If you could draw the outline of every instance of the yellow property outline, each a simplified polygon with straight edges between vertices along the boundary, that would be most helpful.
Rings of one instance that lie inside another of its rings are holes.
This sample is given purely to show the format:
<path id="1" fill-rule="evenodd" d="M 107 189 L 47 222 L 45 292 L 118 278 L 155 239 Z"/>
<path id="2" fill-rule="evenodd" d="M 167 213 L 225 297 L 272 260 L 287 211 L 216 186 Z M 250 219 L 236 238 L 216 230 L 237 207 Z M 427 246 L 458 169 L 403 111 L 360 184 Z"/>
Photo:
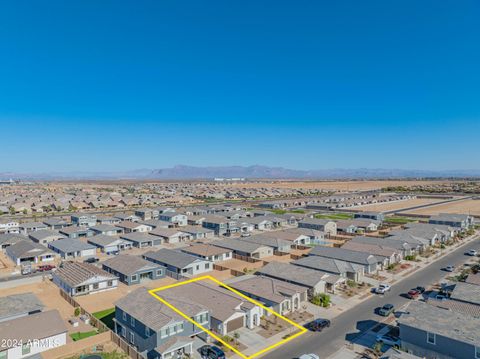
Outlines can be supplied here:
<path id="1" fill-rule="evenodd" d="M 149 290 L 149 293 L 164 304 L 194 325 L 201 329 L 215 339 L 240 356 L 245 359 L 250 359 L 254 358 L 295 338 L 307 332 L 307 329 L 291 320 L 279 314 L 270 308 L 243 294 L 220 281 L 209 275 L 204 276 L 184 281 L 161 287 Z M 206 280 L 208 279 L 229 290 L 267 311 L 290 324 L 300 330 L 300 331 L 292 335 L 249 356 L 247 356 L 223 340 L 218 335 L 207 329 L 171 304 L 167 301 L 156 294 L 156 292 L 179 286 L 198 281 Z"/>

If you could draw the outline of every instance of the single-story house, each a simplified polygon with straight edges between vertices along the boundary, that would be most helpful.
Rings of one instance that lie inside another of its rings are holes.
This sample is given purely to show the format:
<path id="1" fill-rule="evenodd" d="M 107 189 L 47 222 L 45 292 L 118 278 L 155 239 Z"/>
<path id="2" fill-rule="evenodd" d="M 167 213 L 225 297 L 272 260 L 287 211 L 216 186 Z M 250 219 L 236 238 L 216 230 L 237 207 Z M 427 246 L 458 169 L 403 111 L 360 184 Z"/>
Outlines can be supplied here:
<path id="1" fill-rule="evenodd" d="M 354 218 L 357 219 L 365 219 L 374 220 L 379 222 L 383 222 L 385 218 L 385 217 L 384 213 L 380 212 L 370 212 L 367 211 L 363 212 L 359 212 L 354 214 Z"/>
<path id="2" fill-rule="evenodd" d="M 40 230 L 33 232 L 29 233 L 29 238 L 36 243 L 47 244 L 56 240 L 63 239 L 67 238 L 65 236 L 56 231 L 51 230 L 47 229 L 42 229 L 44 230 Z"/>
<path id="3" fill-rule="evenodd" d="M 215 262 L 231 259 L 233 256 L 233 251 L 230 249 L 218 247 L 211 244 L 195 244 L 190 246 L 181 248 L 181 251 L 201 258 L 208 261 Z"/>
<path id="4" fill-rule="evenodd" d="M 43 223 L 50 229 L 54 230 L 58 230 L 71 225 L 71 223 L 61 218 L 51 218 L 43 220 Z"/>
<path id="5" fill-rule="evenodd" d="M 126 221 L 137 222 L 138 222 L 142 219 L 141 218 L 134 214 L 118 213 L 113 216 L 121 221 L 119 223 Z"/>
<path id="6" fill-rule="evenodd" d="M 307 289 L 306 287 L 268 277 L 256 276 L 246 276 L 246 278 L 230 284 L 231 287 L 252 298 L 263 303 L 266 306 L 271 308 L 281 315 L 284 315 L 297 310 L 301 308 L 302 304 L 308 300 Z M 265 316 L 271 313 L 265 312 Z"/>
<path id="7" fill-rule="evenodd" d="M 38 243 L 33 242 L 29 240 L 21 240 L 16 243 L 7 247 L 6 250 L 6 254 L 16 265 L 20 265 L 23 263 L 40 263 L 53 261 L 55 257 L 55 253 L 48 249 L 44 246 Z"/>
<path id="8" fill-rule="evenodd" d="M 91 264 L 76 262 L 64 262 L 62 266 L 52 273 L 52 280 L 56 285 L 71 296 L 76 296 L 96 293 L 116 289 L 118 285 L 118 278 L 115 276 Z"/>
<path id="9" fill-rule="evenodd" d="M 128 255 L 118 255 L 102 263 L 102 268 L 106 271 L 118 277 L 125 284 L 129 285 L 141 283 L 146 280 L 153 280 L 165 277 L 165 267 L 144 259 L 138 256 Z"/>
<path id="10" fill-rule="evenodd" d="M 70 227 L 65 227 L 59 230 L 59 232 L 67 237 L 72 239 L 81 238 L 85 238 L 93 236 L 95 234 L 90 229 L 84 226 L 68 226 Z"/>
<path id="11" fill-rule="evenodd" d="M 0 322 L 4 322 L 10 320 L 26 316 L 40 312 L 44 309 L 44 305 L 36 295 L 30 292 L 26 292 L 28 293 L 15 294 L 3 297 L 0 297 Z"/>
<path id="12" fill-rule="evenodd" d="M 264 236 L 263 234 L 254 235 L 249 237 L 245 237 L 240 240 L 249 242 L 261 244 L 273 248 L 276 252 L 287 253 L 291 253 L 291 242 L 279 238 L 268 236 Z"/>
<path id="13" fill-rule="evenodd" d="M 302 286 L 307 288 L 309 297 L 319 293 L 325 293 L 327 289 L 327 285 L 326 278 L 330 276 L 329 274 L 319 271 L 304 267 L 296 266 L 288 263 L 278 262 L 271 262 L 264 267 L 257 269 L 256 275 L 265 276 Z"/>
<path id="14" fill-rule="evenodd" d="M 193 240 L 210 239 L 214 237 L 215 233 L 213 230 L 201 227 L 202 226 L 196 226 L 188 225 L 181 228 L 182 232 L 190 234 Z"/>
<path id="15" fill-rule="evenodd" d="M 431 224 L 445 225 L 453 227 L 457 230 L 462 230 L 470 228 L 474 225 L 474 219 L 472 216 L 465 214 L 458 214 L 443 213 L 430 217 L 429 222 Z"/>
<path id="16" fill-rule="evenodd" d="M 374 273 L 381 268 L 383 264 L 382 260 L 380 260 L 373 255 L 369 253 L 360 252 L 342 248 L 334 248 L 318 246 L 309 251 L 309 256 L 317 256 L 339 260 L 341 260 L 350 263 L 364 266 L 365 270 L 365 273 L 369 274 Z"/>
<path id="17" fill-rule="evenodd" d="M 352 280 L 356 282 L 360 282 L 363 279 L 365 268 L 363 265 L 359 265 L 340 260 L 330 258 L 314 256 L 308 256 L 310 257 L 305 257 L 292 262 L 291 264 L 313 269 L 316 270 L 332 274 L 337 275 L 343 278 Z"/>
<path id="18" fill-rule="evenodd" d="M 125 233 L 136 233 L 134 232 L 145 233 L 150 231 L 154 228 L 152 226 L 132 221 L 126 220 L 128 221 L 123 221 L 115 225 L 118 227 L 122 229 Z"/>
<path id="19" fill-rule="evenodd" d="M 207 272 L 213 270 L 213 263 L 198 257 L 179 251 L 168 249 L 161 249 L 157 251 L 151 251 L 144 254 L 143 258 L 166 267 L 171 272 L 177 275 L 186 276 L 191 276 Z"/>
<path id="20" fill-rule="evenodd" d="M 77 239 L 65 238 L 67 239 L 62 239 L 49 243 L 47 246 L 55 252 L 60 254 L 63 259 L 67 259 L 80 257 L 85 258 L 91 257 L 95 257 L 96 253 L 96 247 L 90 244 L 88 244 Z"/>
<path id="21" fill-rule="evenodd" d="M 100 224 L 104 224 L 115 225 L 121 222 L 121 219 L 111 216 L 97 216 L 97 223 Z"/>
<path id="22" fill-rule="evenodd" d="M 237 255 L 251 258 L 260 259 L 274 255 L 274 250 L 271 246 L 266 246 L 260 243 L 256 243 L 248 241 L 237 239 L 224 239 L 212 242 L 211 244 L 218 247 L 225 248 L 232 250 L 235 255 Z"/>
<path id="23" fill-rule="evenodd" d="M 175 224 L 179 226 L 186 226 L 187 224 L 187 216 L 183 214 L 174 212 L 164 212 L 160 214 L 159 215 L 158 219 L 164 221 L 170 222 Z"/>
<path id="24" fill-rule="evenodd" d="M 190 234 L 182 231 L 180 231 L 175 228 L 156 228 L 150 232 L 150 235 L 155 236 L 162 238 L 162 242 L 173 243 L 186 242 L 191 240 L 192 238 Z"/>
<path id="25" fill-rule="evenodd" d="M 90 226 L 90 230 L 94 232 L 95 235 L 99 235 L 115 236 L 123 233 L 123 229 L 119 227 L 113 225 L 107 224 L 98 224 L 98 225 L 91 227 Z"/>
<path id="26" fill-rule="evenodd" d="M 96 225 L 97 221 L 97 218 L 95 214 L 73 214 L 75 215 L 71 215 L 71 219 L 72 223 L 78 226 L 82 226 L 89 227 Z"/>
<path id="27" fill-rule="evenodd" d="M 44 230 L 48 228 L 47 225 L 42 222 L 26 222 L 28 223 L 23 223 L 19 225 L 19 229 L 20 233 L 26 234 L 30 234 L 28 233 L 36 231 L 40 230 Z"/>
<path id="28" fill-rule="evenodd" d="M 298 227 L 301 228 L 305 228 L 312 229 L 326 233 L 332 235 L 336 235 L 337 233 L 337 226 L 335 222 L 330 220 L 325 219 L 311 218 L 306 218 L 304 219 L 298 223 Z"/>
<path id="29" fill-rule="evenodd" d="M 0 337 L 3 343 L 0 347 L 0 358 L 11 358 L 18 359 L 40 357 L 42 352 L 62 346 L 67 344 L 67 334 L 68 330 L 63 319 L 57 310 L 50 310 L 37 312 L 6 321 L 0 323 Z"/>
<path id="30" fill-rule="evenodd" d="M 0 248 L 2 251 L 4 250 L 8 247 L 20 241 L 27 240 L 28 240 L 28 237 L 18 233 L 1 233 L 0 236 Z"/>
<path id="31" fill-rule="evenodd" d="M 401 251 L 391 248 L 375 244 L 368 244 L 356 242 L 348 241 L 341 248 L 345 249 L 367 253 L 374 255 L 378 259 L 383 259 L 383 268 L 393 264 L 397 263 L 401 261 L 403 257 L 402 256 Z"/>
<path id="32" fill-rule="evenodd" d="M 392 248 L 400 251 L 403 258 L 408 255 L 414 254 L 416 251 L 416 249 L 412 249 L 411 245 L 406 242 L 401 240 L 391 239 L 391 237 L 380 238 L 376 237 L 370 237 L 359 236 L 351 238 L 350 242 L 357 243 L 361 243 L 379 245 L 385 248 Z"/>
<path id="33" fill-rule="evenodd" d="M 117 253 L 124 250 L 133 248 L 132 242 L 121 238 L 110 236 L 100 234 L 89 238 L 87 241 L 88 243 L 93 245 L 100 249 L 104 253 Z"/>
<path id="34" fill-rule="evenodd" d="M 120 235 L 120 238 L 132 242 L 133 247 L 140 248 L 150 247 L 155 246 L 162 244 L 162 240 L 160 237 L 149 235 L 151 234 L 146 233 L 134 232 L 135 233 L 131 233 Z"/>
<path id="35" fill-rule="evenodd" d="M 254 229 L 261 230 L 261 231 L 273 229 L 273 223 L 271 219 L 270 221 L 270 218 L 266 216 L 257 216 L 259 217 L 244 218 L 242 221 L 246 222 L 254 226 Z"/>

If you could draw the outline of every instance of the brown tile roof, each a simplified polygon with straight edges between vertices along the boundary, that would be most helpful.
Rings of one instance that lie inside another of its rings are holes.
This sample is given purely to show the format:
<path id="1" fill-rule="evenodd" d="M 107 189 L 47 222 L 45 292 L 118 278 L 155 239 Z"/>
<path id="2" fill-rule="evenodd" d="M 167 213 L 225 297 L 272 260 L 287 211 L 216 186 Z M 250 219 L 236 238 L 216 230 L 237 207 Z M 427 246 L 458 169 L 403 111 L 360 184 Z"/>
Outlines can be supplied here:
<path id="1" fill-rule="evenodd" d="M 182 248 L 181 249 L 181 250 L 188 253 L 192 253 L 200 256 L 207 257 L 231 252 L 231 250 L 229 249 L 223 248 L 208 244 L 196 244 L 188 247 Z"/>
<path id="2" fill-rule="evenodd" d="M 64 262 L 62 267 L 57 269 L 54 273 L 54 275 L 60 278 L 64 282 L 71 286 L 75 286 L 79 285 L 93 277 L 99 276 L 114 279 L 118 278 L 117 277 L 99 268 L 94 265 L 86 263 L 74 262 Z"/>

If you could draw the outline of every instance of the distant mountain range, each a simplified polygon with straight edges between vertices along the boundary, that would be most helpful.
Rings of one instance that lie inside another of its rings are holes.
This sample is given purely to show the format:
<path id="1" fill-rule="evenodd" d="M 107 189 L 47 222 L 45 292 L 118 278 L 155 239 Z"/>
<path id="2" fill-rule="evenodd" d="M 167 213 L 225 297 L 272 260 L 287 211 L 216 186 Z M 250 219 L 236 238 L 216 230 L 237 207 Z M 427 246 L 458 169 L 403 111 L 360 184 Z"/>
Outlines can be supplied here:
<path id="1" fill-rule="evenodd" d="M 7 180 L 11 178 L 21 180 L 59 180 L 90 179 L 94 180 L 109 179 L 139 179 L 179 180 L 225 178 L 268 179 L 384 179 L 435 178 L 480 178 L 480 170 L 448 170 L 444 171 L 422 170 L 384 169 L 379 168 L 373 169 L 364 168 L 354 169 L 295 170 L 278 167 L 273 167 L 257 165 L 249 166 L 233 166 L 199 167 L 178 165 L 171 168 L 159 169 L 143 169 L 120 172 L 93 172 L 43 173 L 16 173 L 10 172 L 0 173 L 0 180 Z"/>

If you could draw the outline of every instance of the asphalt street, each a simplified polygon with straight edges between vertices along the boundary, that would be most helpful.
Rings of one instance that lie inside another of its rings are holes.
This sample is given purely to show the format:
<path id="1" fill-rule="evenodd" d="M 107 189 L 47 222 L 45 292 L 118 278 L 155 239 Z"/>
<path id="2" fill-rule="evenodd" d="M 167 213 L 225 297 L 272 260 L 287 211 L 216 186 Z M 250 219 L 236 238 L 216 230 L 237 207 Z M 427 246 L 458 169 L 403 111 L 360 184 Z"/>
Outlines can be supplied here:
<path id="1" fill-rule="evenodd" d="M 477 239 L 457 249 L 404 279 L 392 285 L 392 290 L 384 296 L 375 296 L 368 299 L 333 319 L 331 327 L 320 333 L 307 333 L 267 354 L 263 358 L 272 359 L 279 359 L 298 358 L 301 354 L 314 353 L 323 359 L 338 351 L 347 342 L 353 340 L 370 329 L 384 318 L 374 313 L 375 309 L 387 303 L 391 303 L 398 308 L 410 301 L 406 297 L 402 296 L 412 288 L 419 286 L 427 287 L 432 284 L 441 280 L 447 273 L 441 269 L 448 265 L 462 266 L 469 258 L 464 253 L 470 249 L 480 250 L 480 244 L 477 236 Z"/>

